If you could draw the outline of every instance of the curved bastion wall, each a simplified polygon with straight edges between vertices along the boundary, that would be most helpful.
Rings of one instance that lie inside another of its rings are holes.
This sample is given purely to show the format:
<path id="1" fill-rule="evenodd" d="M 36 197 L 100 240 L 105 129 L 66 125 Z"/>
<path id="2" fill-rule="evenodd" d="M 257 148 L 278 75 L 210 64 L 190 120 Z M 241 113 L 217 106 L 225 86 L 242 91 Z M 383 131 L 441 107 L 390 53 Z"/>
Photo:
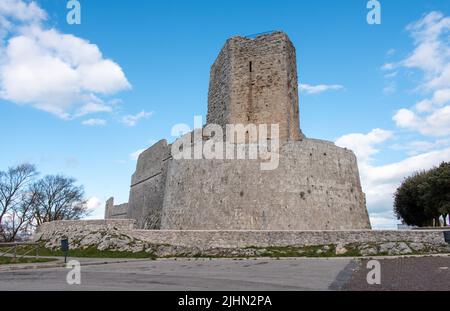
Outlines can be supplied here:
<path id="1" fill-rule="evenodd" d="M 288 141 L 280 146 L 279 168 L 267 171 L 260 170 L 260 160 L 171 160 L 168 164 L 160 229 L 175 230 L 333 230 L 370 229 L 370 223 L 365 204 L 365 197 L 361 188 L 356 157 L 350 150 L 337 147 L 331 142 L 309 139 L 298 141 Z"/>
<path id="2" fill-rule="evenodd" d="M 135 172 L 132 179 L 128 205 L 115 205 L 112 199 L 107 205 L 106 219 L 125 217 L 136 220 L 137 228 L 157 230 L 333 230 L 370 229 L 370 223 L 360 182 L 356 157 L 351 151 L 337 147 L 333 143 L 305 138 L 300 126 L 297 64 L 295 47 L 287 35 L 278 31 L 250 38 L 238 36 L 228 39 L 211 68 L 206 129 L 211 125 L 217 129 L 195 136 L 197 129 L 180 150 L 177 144 L 184 139 L 175 140 L 174 150 L 186 151 L 185 146 L 202 141 L 206 144 L 217 138 L 250 150 L 258 142 L 279 141 L 280 147 L 278 168 L 264 171 L 262 167 L 268 162 L 248 159 L 244 160 L 208 160 L 204 158 L 189 160 L 179 160 L 172 152 L 172 145 L 162 140 L 140 154 Z M 243 129 L 239 139 L 234 140 L 234 132 L 218 133 L 218 129 L 227 130 L 229 125 L 236 126 L 241 125 Z M 259 129 L 258 136 L 248 129 L 255 128 Z M 264 126 L 270 127 L 270 133 L 260 130 Z"/>

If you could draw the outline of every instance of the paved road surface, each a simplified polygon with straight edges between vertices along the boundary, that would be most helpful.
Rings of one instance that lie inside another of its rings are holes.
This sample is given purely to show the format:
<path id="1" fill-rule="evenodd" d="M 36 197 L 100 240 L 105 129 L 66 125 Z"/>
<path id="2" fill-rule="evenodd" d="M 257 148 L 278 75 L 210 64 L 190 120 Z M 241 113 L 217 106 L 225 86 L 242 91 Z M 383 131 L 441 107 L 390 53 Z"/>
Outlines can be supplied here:
<path id="1" fill-rule="evenodd" d="M 380 261 L 381 267 L 381 285 L 368 285 L 367 280 L 367 260 L 364 260 L 343 289 L 348 290 L 379 291 L 404 290 L 409 291 L 450 291 L 450 257 L 422 257 L 418 258 L 408 258 L 386 259 Z"/>
<path id="2" fill-rule="evenodd" d="M 67 269 L 61 268 L 29 270 L 0 273 L 0 291 L 11 290 L 139 290 L 283 290 L 327 290 L 330 286 L 337 288 L 343 285 L 343 280 L 349 279 L 351 270 L 356 264 L 349 259 L 336 259 L 328 260 L 324 259 L 248 260 L 180 260 L 143 261 L 82 267 L 81 280 L 81 286 L 69 286 L 66 282 Z"/>
<path id="3" fill-rule="evenodd" d="M 265 259 L 251 260 L 227 260 L 223 259 L 209 260 L 179 260 L 139 261 L 82 267 L 81 279 L 83 283 L 79 286 L 69 286 L 66 282 L 67 268 L 53 268 L 4 272 L 0 272 L 0 291 L 11 290 L 179 290 L 335 290 L 450 290 L 450 257 L 420 257 L 414 258 L 380 259 L 381 267 L 381 285 L 368 285 L 366 279 L 368 271 L 366 267 L 367 260 L 335 259 L 295 259 L 269 260 Z"/>

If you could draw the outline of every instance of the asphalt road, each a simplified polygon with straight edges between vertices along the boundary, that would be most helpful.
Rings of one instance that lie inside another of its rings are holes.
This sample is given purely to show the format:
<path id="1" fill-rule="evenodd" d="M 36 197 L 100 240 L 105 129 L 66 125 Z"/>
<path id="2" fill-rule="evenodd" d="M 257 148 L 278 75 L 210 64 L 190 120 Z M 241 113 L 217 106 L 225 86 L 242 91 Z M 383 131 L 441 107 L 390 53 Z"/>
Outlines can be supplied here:
<path id="1" fill-rule="evenodd" d="M 325 290 L 341 287 L 351 275 L 352 268 L 357 265 L 351 259 L 321 259 L 251 260 L 228 260 L 224 259 L 206 260 L 179 260 L 140 261 L 93 266 L 86 266 L 81 268 L 81 285 L 68 285 L 66 281 L 68 269 L 62 268 L 27 270 L 0 273 L 0 291 L 15 290 L 110 290 L 254 290 Z"/>
<path id="2" fill-rule="evenodd" d="M 368 285 L 367 280 L 367 260 L 337 259 L 270 259 L 247 260 L 205 259 L 191 260 L 183 259 L 173 260 L 139 261 L 85 266 L 81 267 L 81 285 L 68 285 L 66 281 L 68 269 L 60 268 L 35 269 L 5 272 L 0 272 L 0 291 L 17 290 L 125 290 L 209 290 L 213 291 L 228 290 L 246 290 L 265 291 L 292 290 L 296 291 L 313 290 L 437 290 L 450 291 L 450 257 L 446 257 L 430 257 L 379 259 L 381 270 L 381 285 Z"/>
<path id="3" fill-rule="evenodd" d="M 380 285 L 369 285 L 367 282 L 367 260 L 362 261 L 357 269 L 342 289 L 347 290 L 378 291 L 395 291 L 399 290 L 408 291 L 450 291 L 450 256 L 445 257 L 431 257 L 409 258 L 385 259 L 380 261 L 381 272 Z"/>

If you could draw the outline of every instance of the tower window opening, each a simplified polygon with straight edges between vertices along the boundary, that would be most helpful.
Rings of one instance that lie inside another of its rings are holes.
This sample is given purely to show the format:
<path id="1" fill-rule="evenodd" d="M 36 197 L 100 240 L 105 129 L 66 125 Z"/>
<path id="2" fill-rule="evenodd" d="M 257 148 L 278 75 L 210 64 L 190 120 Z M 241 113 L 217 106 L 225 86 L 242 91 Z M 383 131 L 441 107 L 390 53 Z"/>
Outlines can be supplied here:
<path id="1" fill-rule="evenodd" d="M 249 65 L 249 71 L 252 72 L 252 63 L 250 60 Z"/>

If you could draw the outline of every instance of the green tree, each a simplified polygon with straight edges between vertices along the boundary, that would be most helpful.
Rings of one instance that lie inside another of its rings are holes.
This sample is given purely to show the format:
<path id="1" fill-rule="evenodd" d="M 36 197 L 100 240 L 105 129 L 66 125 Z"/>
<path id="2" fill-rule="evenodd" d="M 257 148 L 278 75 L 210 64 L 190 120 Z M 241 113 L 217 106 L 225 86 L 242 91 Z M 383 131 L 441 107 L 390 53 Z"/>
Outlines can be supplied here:
<path id="1" fill-rule="evenodd" d="M 420 184 L 426 179 L 426 175 L 425 171 L 420 173 L 417 173 L 412 176 L 405 179 L 402 184 L 397 190 L 395 194 L 394 207 L 394 211 L 397 217 L 403 220 L 407 225 L 414 226 L 424 226 L 429 225 L 429 216 L 426 214 L 419 188 Z"/>
<path id="2" fill-rule="evenodd" d="M 444 220 L 444 225 L 447 225 L 446 219 L 450 212 L 450 163 L 443 163 L 438 167 L 433 169 L 428 172 L 428 177 L 425 182 L 421 186 L 422 200 L 424 203 L 426 213 L 434 219 L 436 224 L 439 224 L 439 219 L 441 216 Z"/>
<path id="3" fill-rule="evenodd" d="M 440 217 L 444 218 L 444 225 L 447 225 L 446 218 L 450 213 L 450 163 L 442 163 L 440 166 L 427 171 L 417 173 L 410 177 L 406 178 L 402 184 L 397 190 L 395 194 L 394 211 L 397 217 L 409 225 L 422 227 L 425 226 L 440 226 Z"/>

